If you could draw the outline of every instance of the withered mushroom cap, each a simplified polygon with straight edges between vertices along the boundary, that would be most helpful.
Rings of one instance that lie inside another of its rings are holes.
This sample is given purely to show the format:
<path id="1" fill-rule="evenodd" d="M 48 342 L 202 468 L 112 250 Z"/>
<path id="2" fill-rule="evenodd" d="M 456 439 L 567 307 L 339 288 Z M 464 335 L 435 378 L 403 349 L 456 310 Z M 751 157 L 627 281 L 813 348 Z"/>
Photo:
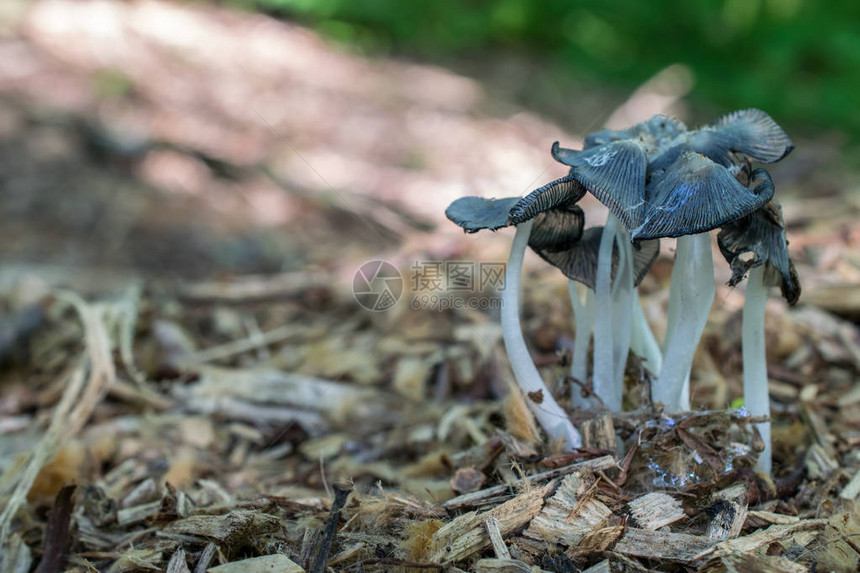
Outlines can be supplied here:
<path id="1" fill-rule="evenodd" d="M 741 153 L 751 158 L 764 163 L 773 163 L 782 159 L 795 148 L 794 143 L 781 127 L 766 113 L 757 109 L 747 109 L 733 112 L 722 117 L 711 124 L 691 134 L 691 144 L 693 149 L 724 165 L 732 164 L 731 152 Z"/>
<path id="2" fill-rule="evenodd" d="M 479 197 L 463 197 L 453 202 L 446 211 L 448 218 L 468 232 L 474 232 L 484 229 L 493 230 L 535 219 L 529 238 L 528 244 L 538 255 L 557 268 L 570 279 L 595 288 L 597 260 L 602 227 L 596 227 L 584 230 L 584 214 L 576 203 L 585 194 L 585 190 L 575 179 L 564 177 L 541 187 L 523 198 L 486 199 Z M 659 240 L 638 243 L 633 245 L 634 284 L 640 283 L 659 253 Z M 613 272 L 618 263 L 617 249 L 613 254 Z"/>
<path id="3" fill-rule="evenodd" d="M 539 213 L 548 211 L 554 208 L 574 205 L 586 194 L 586 190 L 579 181 L 569 175 L 551 182 L 531 192 L 525 197 L 518 199 L 510 211 L 508 224 L 517 225 L 533 218 Z"/>
<path id="4" fill-rule="evenodd" d="M 678 119 L 659 114 L 624 130 L 618 130 L 604 129 L 587 135 L 584 142 L 584 149 L 586 149 L 620 140 L 638 140 L 653 146 L 658 146 L 662 143 L 672 139 L 682 133 L 687 131 L 686 125 Z"/>
<path id="5" fill-rule="evenodd" d="M 779 160 L 794 148 L 792 141 L 769 115 L 755 108 L 731 113 L 696 131 L 688 132 L 682 122 L 659 115 L 625 130 L 601 130 L 586 137 L 584 150 L 580 151 L 561 148 L 556 142 L 551 150 L 555 159 L 571 167 L 569 176 L 578 181 L 614 214 L 629 229 L 634 240 L 673 237 L 709 231 L 735 218 L 742 217 L 765 204 L 772 196 L 773 188 L 768 175 L 760 175 L 765 181 L 751 189 L 736 180 L 738 166 L 748 162 L 748 158 L 770 163 Z"/>
<path id="6" fill-rule="evenodd" d="M 697 153 L 687 151 L 665 170 L 654 174 L 647 187 L 640 224 L 630 231 L 634 240 L 652 239 L 662 237 L 676 237 L 706 232 L 752 212 L 772 199 L 774 188 L 770 174 L 762 168 L 753 172 L 753 181 L 760 180 L 759 184 L 752 188 L 742 185 L 728 168 L 724 167 Z"/>
<path id="7" fill-rule="evenodd" d="M 796 304 L 801 293 L 801 286 L 793 263 L 789 255 L 781 206 L 774 200 L 748 215 L 724 225 L 717 237 L 719 247 L 723 255 L 730 265 L 732 276 L 728 284 L 735 287 L 751 268 L 766 264 L 765 281 L 766 286 L 779 286 L 784 297 L 790 306 Z M 750 257 L 743 257 L 743 253 L 751 253 Z"/>
<path id="8" fill-rule="evenodd" d="M 520 197 L 512 197 L 500 199 L 491 199 L 474 196 L 460 197 L 450 204 L 445 212 L 447 218 L 462 228 L 468 233 L 474 233 L 483 229 L 495 230 L 509 226 L 509 211 L 520 201 Z"/>

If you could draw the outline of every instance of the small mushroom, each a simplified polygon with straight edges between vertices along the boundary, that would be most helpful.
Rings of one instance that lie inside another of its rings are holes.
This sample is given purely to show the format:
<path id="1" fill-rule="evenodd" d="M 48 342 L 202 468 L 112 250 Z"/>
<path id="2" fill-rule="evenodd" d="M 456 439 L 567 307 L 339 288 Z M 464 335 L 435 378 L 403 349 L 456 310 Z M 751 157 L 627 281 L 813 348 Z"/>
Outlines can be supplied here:
<path id="1" fill-rule="evenodd" d="M 770 416 L 764 324 L 767 286 L 779 286 L 789 305 L 796 304 L 801 290 L 796 271 L 789 256 L 784 224 L 780 205 L 774 200 L 748 216 L 725 225 L 718 235 L 718 244 L 723 255 L 729 263 L 733 274 L 728 284 L 735 287 L 749 271 L 744 301 L 742 339 L 745 408 L 754 416 Z M 757 428 L 766 446 L 758 458 L 757 470 L 770 474 L 772 467 L 771 425 L 769 421 L 757 424 Z M 752 255 L 744 259 L 743 254 Z"/>
<path id="2" fill-rule="evenodd" d="M 566 413 L 551 395 L 534 364 L 522 334 L 519 313 L 519 283 L 526 246 L 533 240 L 539 248 L 544 248 L 556 241 L 564 240 L 577 241 L 582 234 L 584 219 L 581 209 L 574 204 L 586 193 L 575 181 L 566 178 L 551 183 L 541 188 L 553 202 L 540 204 L 547 210 L 541 210 L 531 203 L 527 214 L 520 216 L 505 273 L 505 289 L 503 294 L 501 318 L 504 343 L 518 384 L 526 396 L 542 396 L 539 402 L 533 399 L 528 401 L 531 410 L 538 422 L 551 439 L 562 441 L 566 449 L 581 447 L 581 437 Z M 497 229 L 512 224 L 510 213 L 521 198 L 493 199 L 466 197 L 454 201 L 446 211 L 447 217 L 470 233 L 483 229 Z"/>

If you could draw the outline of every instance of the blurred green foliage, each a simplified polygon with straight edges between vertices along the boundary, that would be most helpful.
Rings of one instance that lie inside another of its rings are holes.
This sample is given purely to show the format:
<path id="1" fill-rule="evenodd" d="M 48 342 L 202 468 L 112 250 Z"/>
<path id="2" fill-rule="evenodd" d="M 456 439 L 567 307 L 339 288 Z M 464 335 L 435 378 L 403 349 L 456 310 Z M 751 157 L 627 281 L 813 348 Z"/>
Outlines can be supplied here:
<path id="1" fill-rule="evenodd" d="M 687 64 L 696 75 L 693 96 L 725 108 L 760 107 L 782 122 L 814 128 L 840 128 L 850 132 L 855 140 L 860 133 L 860 107 L 856 102 L 860 83 L 860 2 L 854 0 L 815 1 L 811 0 L 605 0 L 598 2 L 559 0 L 448 0 L 422 1 L 372 0 L 231 0 L 253 8 L 306 21 L 331 38 L 373 52 L 404 52 L 426 57 L 448 57 L 512 48 L 542 57 L 579 77 L 632 88 L 673 62 Z"/>

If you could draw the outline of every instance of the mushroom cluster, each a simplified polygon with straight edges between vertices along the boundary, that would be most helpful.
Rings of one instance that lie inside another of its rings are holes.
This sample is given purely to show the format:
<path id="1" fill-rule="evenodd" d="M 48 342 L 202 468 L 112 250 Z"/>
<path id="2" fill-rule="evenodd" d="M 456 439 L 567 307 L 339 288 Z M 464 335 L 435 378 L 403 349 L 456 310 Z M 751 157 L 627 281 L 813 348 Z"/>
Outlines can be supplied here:
<path id="1" fill-rule="evenodd" d="M 582 151 L 552 146 L 553 158 L 571 168 L 568 175 L 537 189 L 525 197 L 494 200 L 468 196 L 454 202 L 445 214 L 468 232 L 512 226 L 518 227 L 508 267 L 502 323 L 506 343 L 519 383 L 530 392 L 541 382 L 523 341 L 518 318 L 518 284 L 523 254 L 527 245 L 572 280 L 570 291 L 577 327 L 572 376 L 584 382 L 587 377 L 586 353 L 592 331 L 594 335 L 592 386 L 600 404 L 620 411 L 624 369 L 631 346 L 655 376 L 651 395 L 671 412 L 688 410 L 690 365 L 715 295 L 709 231 L 721 227 L 719 246 L 732 267 L 734 285 L 751 269 L 748 299 L 764 298 L 766 285 L 780 284 L 789 303 L 795 303 L 800 290 L 788 254 L 778 205 L 771 203 L 775 188 L 767 170 L 751 168 L 751 160 L 770 164 L 785 157 L 794 147 L 789 137 L 765 112 L 752 109 L 730 113 L 710 125 L 691 131 L 678 120 L 659 115 L 625 130 L 603 130 L 587 135 Z M 667 330 L 661 351 L 643 316 L 636 289 L 659 252 L 659 238 L 678 238 L 670 289 Z M 586 228 L 583 212 L 576 204 L 588 191 L 610 210 L 605 226 Z M 763 304 L 744 312 L 744 321 L 763 332 Z M 747 366 L 747 345 L 756 346 L 744 336 L 745 379 L 757 377 Z M 573 282 L 583 284 L 587 295 L 583 303 Z M 765 406 L 767 402 L 766 375 L 756 385 L 764 388 Z M 747 400 L 754 393 L 745 385 Z M 751 253 L 751 258 L 741 260 L 742 253 Z M 763 341 L 758 356 L 763 361 Z M 566 435 L 575 435 L 571 425 Z"/>

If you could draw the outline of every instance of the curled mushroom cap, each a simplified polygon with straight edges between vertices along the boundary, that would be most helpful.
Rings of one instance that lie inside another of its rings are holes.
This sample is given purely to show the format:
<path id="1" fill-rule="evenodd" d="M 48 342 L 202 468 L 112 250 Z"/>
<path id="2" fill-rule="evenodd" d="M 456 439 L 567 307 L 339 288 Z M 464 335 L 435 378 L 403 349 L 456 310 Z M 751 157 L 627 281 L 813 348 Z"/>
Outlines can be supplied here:
<path id="1" fill-rule="evenodd" d="M 639 225 L 631 231 L 632 238 L 640 240 L 664 237 L 676 237 L 706 232 L 752 212 L 773 199 L 774 187 L 769 173 L 762 168 L 753 172 L 753 181 L 761 180 L 753 189 L 742 185 L 730 170 L 695 152 L 686 152 L 666 170 L 654 174 L 647 187 Z"/>
<path id="2" fill-rule="evenodd" d="M 757 109 L 746 109 L 730 113 L 692 134 L 691 141 L 693 149 L 724 165 L 731 165 L 731 152 L 741 153 L 752 159 L 765 163 L 773 163 L 779 161 L 794 149 L 794 143 L 780 126 L 766 113 Z"/>
<path id="3" fill-rule="evenodd" d="M 602 227 L 584 228 L 584 214 L 576 202 L 586 193 L 581 184 L 569 177 L 564 177 L 539 188 L 523 198 L 486 199 L 479 197 L 464 197 L 453 202 L 446 211 L 448 218 L 468 232 L 474 232 L 484 229 L 494 230 L 511 225 L 517 225 L 533 218 L 534 222 L 527 244 L 543 259 L 560 270 L 564 275 L 593 289 L 596 282 L 597 259 Z M 641 282 L 659 252 L 659 241 L 644 241 L 633 245 L 634 284 Z M 613 254 L 613 270 L 618 265 L 617 249 Z"/>
<path id="4" fill-rule="evenodd" d="M 728 284 L 735 287 L 751 268 L 767 264 L 764 277 L 766 286 L 779 286 L 783 296 L 791 306 L 798 301 L 801 291 L 799 280 L 793 263 L 789 256 L 781 207 L 778 202 L 774 200 L 748 215 L 724 225 L 718 235 L 718 245 L 723 255 L 730 265 L 732 276 Z M 744 257 L 745 252 L 751 256 Z"/>
<path id="5" fill-rule="evenodd" d="M 657 146 L 688 130 L 686 125 L 678 119 L 659 114 L 647 120 L 639 123 L 630 128 L 623 130 L 616 130 L 604 129 L 587 135 L 584 142 L 584 149 L 606 144 L 621 140 L 639 140 L 650 145 Z"/>
<path id="6" fill-rule="evenodd" d="M 556 160 L 571 167 L 569 176 L 579 182 L 623 222 L 634 240 L 675 237 L 709 231 L 735 218 L 743 217 L 768 202 L 772 198 L 773 186 L 767 173 L 758 175 L 764 181 L 751 189 L 737 181 L 738 166 L 748 163 L 748 158 L 768 163 L 778 161 L 793 149 L 793 143 L 772 118 L 760 110 L 750 109 L 731 113 L 696 131 L 687 131 L 684 123 L 659 115 L 626 130 L 603 130 L 586 136 L 584 149 L 580 151 L 561 148 L 556 142 L 551 152 Z"/>
<path id="7" fill-rule="evenodd" d="M 520 201 L 520 197 L 512 197 L 500 199 L 491 199 L 474 196 L 467 196 L 458 199 L 451 203 L 445 212 L 447 218 L 462 228 L 468 233 L 474 233 L 484 229 L 495 230 L 509 226 L 510 209 Z"/>

